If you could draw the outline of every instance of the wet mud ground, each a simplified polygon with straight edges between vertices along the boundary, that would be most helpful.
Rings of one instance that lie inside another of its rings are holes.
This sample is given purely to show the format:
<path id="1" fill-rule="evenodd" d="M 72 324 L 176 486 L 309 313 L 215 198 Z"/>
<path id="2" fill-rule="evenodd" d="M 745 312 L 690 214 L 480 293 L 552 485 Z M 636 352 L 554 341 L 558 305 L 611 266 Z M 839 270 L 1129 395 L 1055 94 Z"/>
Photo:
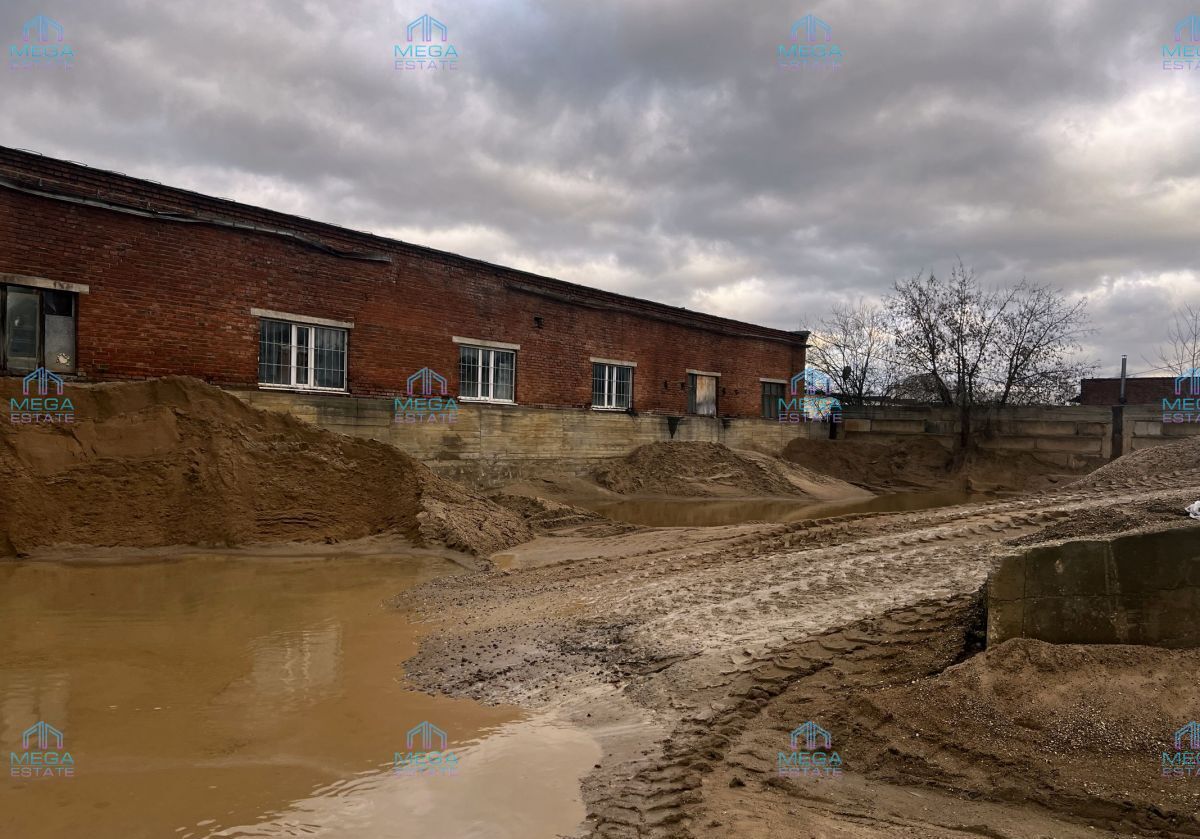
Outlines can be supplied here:
<path id="1" fill-rule="evenodd" d="M 582 785 L 588 814 L 576 835 L 611 837 L 878 837 L 1200 835 L 1198 782 L 1160 777 L 1157 751 L 1175 726 L 1200 715 L 1200 692 L 1194 678 L 1176 681 L 1170 673 L 1196 673 L 1190 651 L 1151 651 L 1140 671 L 1124 647 L 1040 650 L 1035 642 L 1015 642 L 978 654 L 978 592 L 996 561 L 1028 544 L 1187 522 L 1181 509 L 1200 495 L 1200 469 L 1182 468 L 1152 477 L 1121 478 L 984 503 L 909 512 L 852 514 L 790 523 L 629 531 L 596 538 L 564 531 L 505 553 L 501 568 L 432 582 L 396 599 L 431 623 L 431 633 L 406 668 L 415 684 L 457 696 L 555 711 L 599 740 L 604 754 Z M 790 729 L 814 719 L 831 731 L 846 769 L 837 779 L 781 777 L 772 761 Z M 1066 684 L 1062 696 L 1038 693 L 1044 683 Z M 1012 690 L 983 690 L 1001 681 Z"/>

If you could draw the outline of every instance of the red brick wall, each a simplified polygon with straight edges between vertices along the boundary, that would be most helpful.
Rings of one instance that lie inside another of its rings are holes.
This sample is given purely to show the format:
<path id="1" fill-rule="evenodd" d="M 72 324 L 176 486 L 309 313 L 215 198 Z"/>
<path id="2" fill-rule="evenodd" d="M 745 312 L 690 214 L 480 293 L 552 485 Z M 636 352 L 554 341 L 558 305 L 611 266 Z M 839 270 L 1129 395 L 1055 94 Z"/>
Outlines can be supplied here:
<path id="1" fill-rule="evenodd" d="M 1161 404 L 1161 400 L 1165 398 L 1173 399 L 1177 397 L 1174 391 L 1174 377 L 1126 378 L 1126 404 Z M 1120 404 L 1120 378 L 1115 378 L 1081 379 L 1080 404 L 1114 406 Z M 1184 396 L 1191 396 L 1190 391 L 1185 383 Z"/>
<path id="2" fill-rule="evenodd" d="M 446 375 L 457 394 L 458 352 L 453 335 L 517 344 L 517 402 L 528 405 L 590 405 L 592 356 L 635 361 L 634 410 L 681 414 L 687 410 L 686 369 L 720 372 L 719 414 L 738 416 L 760 415 L 760 376 L 785 379 L 805 366 L 803 342 L 794 334 L 676 309 L 315 222 L 0 147 L 0 177 L 36 189 L 125 204 L 284 228 L 340 249 L 389 254 L 391 263 L 344 259 L 280 236 L 147 218 L 0 189 L 0 271 L 90 285 L 90 293 L 79 297 L 78 367 L 82 377 L 118 380 L 184 373 L 224 386 L 252 387 L 257 383 L 258 321 L 250 307 L 355 322 L 349 336 L 348 383 L 352 395 L 400 394 L 409 374 L 426 365 Z"/>

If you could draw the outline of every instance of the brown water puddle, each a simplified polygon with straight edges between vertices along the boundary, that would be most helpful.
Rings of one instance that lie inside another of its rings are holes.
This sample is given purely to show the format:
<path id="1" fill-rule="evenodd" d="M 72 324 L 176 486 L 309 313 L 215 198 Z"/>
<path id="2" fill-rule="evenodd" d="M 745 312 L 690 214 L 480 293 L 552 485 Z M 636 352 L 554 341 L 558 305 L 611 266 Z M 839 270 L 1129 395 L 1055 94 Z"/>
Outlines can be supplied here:
<path id="1" fill-rule="evenodd" d="M 942 490 L 931 492 L 894 493 L 853 501 L 818 503 L 795 499 L 633 499 L 614 502 L 574 502 L 612 519 L 651 527 L 673 527 L 682 526 L 703 527 L 733 525 L 753 521 L 784 523 L 846 514 L 874 512 L 901 512 L 948 506 L 991 497 L 973 494 L 960 490 Z"/>
<path id="2" fill-rule="evenodd" d="M 22 733 L 42 720 L 64 735 L 59 749 L 51 729 L 47 751 L 74 758 L 73 776 L 13 777 L 11 766 L 0 784 L 0 835 L 30 839 L 71 836 L 92 838 L 351 836 L 366 839 L 417 835 L 547 837 L 571 832 L 583 816 L 578 780 L 595 762 L 600 750 L 587 735 L 549 720 L 522 718 L 518 711 L 422 694 L 404 685 L 401 662 L 415 652 L 422 629 L 382 601 L 424 581 L 459 569 L 436 557 L 259 558 L 240 556 L 116 566 L 0 563 L 0 754 L 21 773 L 37 739 L 23 749 Z M 458 760 L 455 774 L 393 770 L 394 754 L 407 752 L 405 733 L 426 720 L 443 730 Z"/>

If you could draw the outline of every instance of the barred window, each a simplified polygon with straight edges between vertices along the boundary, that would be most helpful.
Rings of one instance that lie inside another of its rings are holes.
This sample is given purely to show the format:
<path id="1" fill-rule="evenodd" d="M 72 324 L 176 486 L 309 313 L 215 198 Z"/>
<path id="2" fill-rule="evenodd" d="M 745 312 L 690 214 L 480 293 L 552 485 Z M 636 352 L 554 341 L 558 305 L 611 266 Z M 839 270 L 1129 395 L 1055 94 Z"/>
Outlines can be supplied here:
<path id="1" fill-rule="evenodd" d="M 592 407 L 599 408 L 628 410 L 631 406 L 633 368 L 629 366 L 601 363 L 593 363 L 592 390 Z"/>
<path id="2" fill-rule="evenodd" d="M 347 330 L 266 319 L 260 320 L 259 384 L 319 390 L 346 390 Z"/>
<path id="3" fill-rule="evenodd" d="M 515 402 L 515 352 L 469 346 L 460 346 L 460 399 L 499 402 Z"/>

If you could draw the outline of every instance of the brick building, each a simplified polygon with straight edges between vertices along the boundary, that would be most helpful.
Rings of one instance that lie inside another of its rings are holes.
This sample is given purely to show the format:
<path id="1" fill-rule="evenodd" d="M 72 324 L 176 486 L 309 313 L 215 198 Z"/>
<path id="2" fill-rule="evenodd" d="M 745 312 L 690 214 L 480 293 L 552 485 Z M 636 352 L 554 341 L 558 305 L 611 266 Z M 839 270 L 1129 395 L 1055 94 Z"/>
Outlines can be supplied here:
<path id="1" fill-rule="evenodd" d="M 0 372 L 16 375 L 40 366 L 85 380 L 133 379 L 183 373 L 228 388 L 374 397 L 400 394 L 422 367 L 439 371 L 459 401 L 657 413 L 761 417 L 792 374 L 804 368 L 807 333 L 776 330 L 610 293 L 489 263 L 0 146 Z"/>
<path id="2" fill-rule="evenodd" d="M 1160 405 L 1163 399 L 1171 400 L 1179 398 L 1181 391 L 1184 396 L 1192 396 L 1190 385 L 1190 381 L 1186 381 L 1183 387 L 1177 390 L 1175 377 L 1127 377 L 1125 383 L 1125 404 L 1133 405 L 1150 404 Z M 1081 380 L 1080 396 L 1077 401 L 1084 405 L 1116 406 L 1120 403 L 1120 378 L 1091 378 Z"/>

